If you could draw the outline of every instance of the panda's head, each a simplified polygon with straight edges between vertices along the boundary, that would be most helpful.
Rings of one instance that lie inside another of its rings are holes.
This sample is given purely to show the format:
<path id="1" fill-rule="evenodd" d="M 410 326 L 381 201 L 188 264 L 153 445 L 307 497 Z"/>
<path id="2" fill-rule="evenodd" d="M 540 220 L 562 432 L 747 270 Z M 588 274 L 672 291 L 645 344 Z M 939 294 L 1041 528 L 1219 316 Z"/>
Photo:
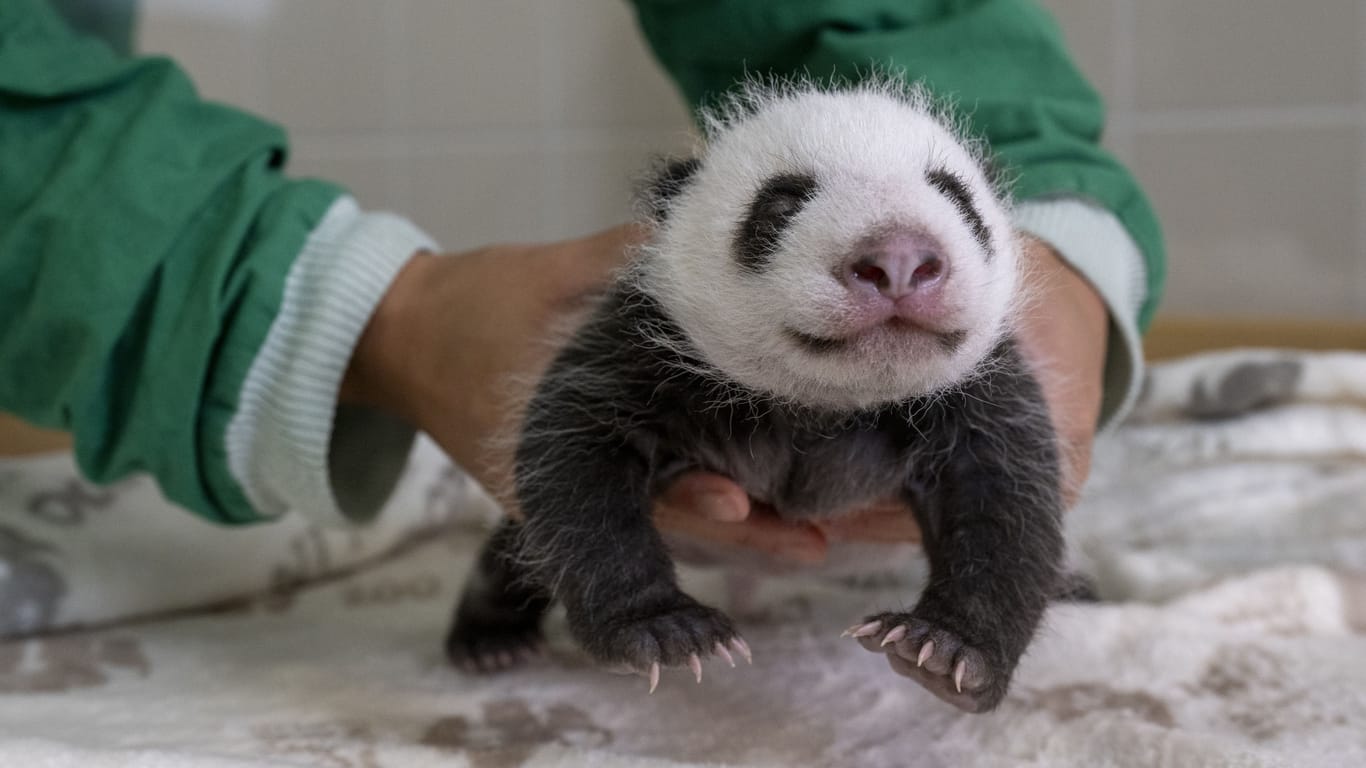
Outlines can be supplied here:
<path id="1" fill-rule="evenodd" d="M 1003 201 L 984 172 L 981 157 L 936 114 L 920 92 L 881 84 L 844 90 L 803 87 L 748 91 L 725 111 L 707 116 L 707 144 L 698 157 L 665 166 L 644 196 L 656 230 L 638 266 L 642 284 L 682 330 L 694 355 L 741 386 L 792 402 L 825 409 L 857 409 L 931 393 L 964 380 L 1003 336 L 1017 291 L 1018 247 Z"/>

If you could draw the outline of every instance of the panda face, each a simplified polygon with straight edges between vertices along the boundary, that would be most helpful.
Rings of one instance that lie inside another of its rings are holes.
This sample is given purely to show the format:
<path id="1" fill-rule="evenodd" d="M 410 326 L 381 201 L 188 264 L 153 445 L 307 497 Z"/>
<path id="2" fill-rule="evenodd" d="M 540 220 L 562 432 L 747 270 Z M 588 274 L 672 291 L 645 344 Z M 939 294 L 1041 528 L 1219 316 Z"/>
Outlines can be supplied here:
<path id="1" fill-rule="evenodd" d="M 1003 202 L 985 176 L 978 156 L 929 109 L 925 97 L 883 84 L 841 91 L 803 88 L 747 93 L 743 107 L 708 117 L 709 141 L 699 158 L 669 168 L 654 187 L 650 202 L 657 228 L 638 269 L 643 286 L 676 322 L 696 355 L 725 376 L 750 389 L 807 406 L 832 409 L 859 409 L 927 394 L 964 381 L 1006 332 L 1018 290 L 1018 246 Z"/>

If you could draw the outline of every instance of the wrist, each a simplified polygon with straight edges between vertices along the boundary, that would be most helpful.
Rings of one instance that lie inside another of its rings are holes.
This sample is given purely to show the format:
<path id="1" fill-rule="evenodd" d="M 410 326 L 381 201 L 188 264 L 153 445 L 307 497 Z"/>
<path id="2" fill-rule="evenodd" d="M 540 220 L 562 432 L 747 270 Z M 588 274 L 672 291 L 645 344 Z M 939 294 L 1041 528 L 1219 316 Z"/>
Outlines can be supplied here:
<path id="1" fill-rule="evenodd" d="M 414 395 L 418 387 L 415 380 L 423 335 L 421 321 L 422 285 L 427 284 L 438 257 L 429 251 L 418 251 L 403 266 L 376 307 L 357 342 L 342 379 L 339 394 L 339 403 L 369 407 L 384 411 L 414 425 L 418 423 Z"/>
<path id="2" fill-rule="evenodd" d="M 416 253 L 394 279 L 358 341 L 342 382 L 341 402 L 384 410 L 431 436 L 453 460 L 489 489 L 506 481 L 508 459 L 496 437 L 515 423 L 517 404 L 525 386 L 548 361 L 552 347 L 545 342 L 553 321 L 586 306 L 585 300 L 600 290 L 638 235 L 632 227 L 619 228 L 570 242 L 535 245 L 496 245 L 457 254 Z"/>

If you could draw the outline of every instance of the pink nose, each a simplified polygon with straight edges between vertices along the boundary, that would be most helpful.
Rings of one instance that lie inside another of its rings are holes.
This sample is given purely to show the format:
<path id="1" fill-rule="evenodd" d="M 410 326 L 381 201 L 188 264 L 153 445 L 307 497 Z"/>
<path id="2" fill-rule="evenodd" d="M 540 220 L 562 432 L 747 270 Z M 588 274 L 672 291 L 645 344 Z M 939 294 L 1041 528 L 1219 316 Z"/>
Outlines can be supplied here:
<path id="1" fill-rule="evenodd" d="M 894 302 L 918 294 L 931 293 L 947 277 L 948 265 L 937 244 L 928 238 L 913 234 L 895 234 L 866 243 L 847 264 L 843 272 L 844 281 L 853 292 L 862 293 L 874 290 Z"/>

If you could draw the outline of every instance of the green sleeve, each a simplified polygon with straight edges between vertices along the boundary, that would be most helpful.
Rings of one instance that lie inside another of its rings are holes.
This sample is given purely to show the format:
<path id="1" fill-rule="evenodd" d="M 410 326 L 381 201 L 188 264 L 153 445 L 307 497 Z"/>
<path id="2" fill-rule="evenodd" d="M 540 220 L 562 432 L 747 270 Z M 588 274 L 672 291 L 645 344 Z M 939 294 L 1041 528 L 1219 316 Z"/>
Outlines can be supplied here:
<path id="1" fill-rule="evenodd" d="M 73 431 L 78 463 L 85 474 L 102 483 L 138 470 L 154 473 L 168 498 L 215 521 L 241 522 L 257 518 L 225 463 L 224 429 L 235 410 L 244 378 L 279 309 L 286 274 L 308 235 L 341 192 L 330 185 L 284 179 L 285 136 L 277 126 L 200 99 L 183 72 L 166 59 L 120 59 L 102 43 L 73 34 L 42 0 L 0 1 L 0 408 L 40 425 Z"/>
<path id="2" fill-rule="evenodd" d="M 1011 177 L 1016 198 L 1083 197 L 1113 212 L 1142 252 L 1147 270 L 1147 292 L 1139 314 L 1139 325 L 1146 327 L 1156 307 L 1166 269 L 1161 231 L 1150 205 L 1132 175 L 1098 144 L 1105 119 L 1101 100 L 1070 59 L 1057 26 L 1047 12 L 1029 0 L 641 0 L 634 0 L 640 24 L 657 56 L 694 107 L 729 89 L 748 74 L 806 74 L 822 78 L 835 74 L 855 78 L 873 66 L 898 68 L 942 97 L 954 99 L 975 133 L 985 138 Z"/>

